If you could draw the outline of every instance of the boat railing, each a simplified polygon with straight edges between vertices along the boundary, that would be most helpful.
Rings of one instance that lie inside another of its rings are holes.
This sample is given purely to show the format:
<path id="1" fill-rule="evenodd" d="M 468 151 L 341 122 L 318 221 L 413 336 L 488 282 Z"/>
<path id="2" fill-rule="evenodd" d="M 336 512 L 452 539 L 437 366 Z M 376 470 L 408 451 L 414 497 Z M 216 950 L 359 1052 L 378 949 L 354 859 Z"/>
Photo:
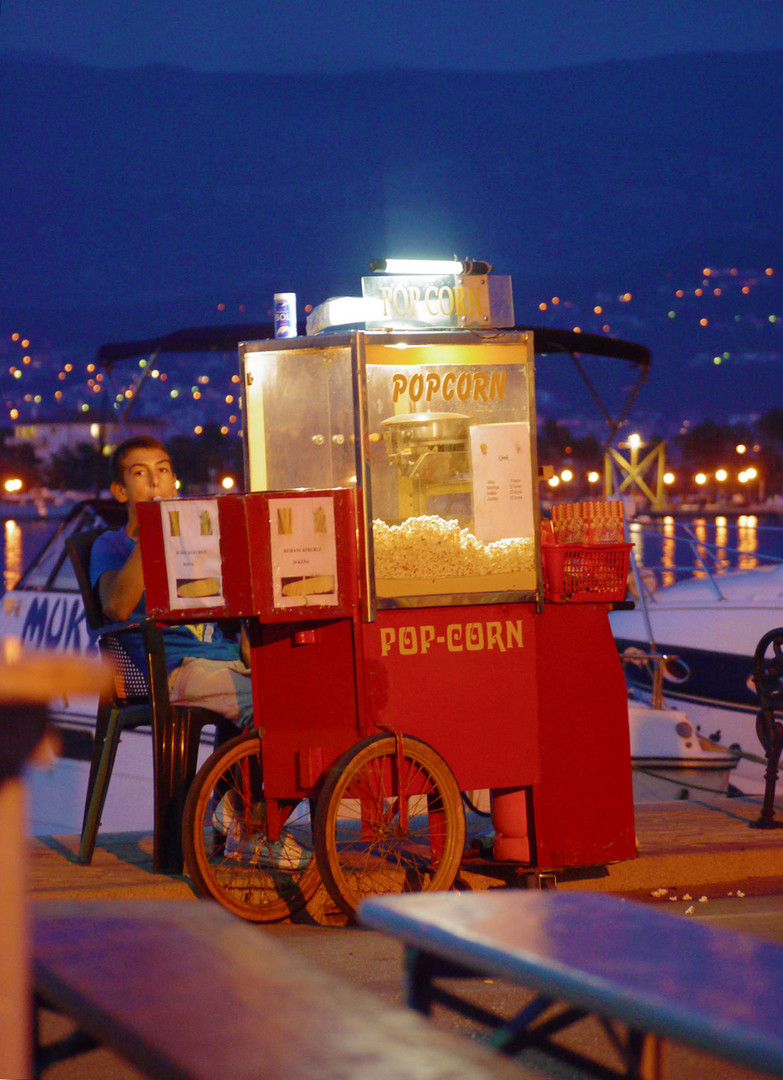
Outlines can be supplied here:
<path id="1" fill-rule="evenodd" d="M 645 667 L 648 673 L 651 685 L 650 706 L 658 711 L 667 707 L 663 694 L 664 679 L 673 682 L 682 682 L 687 673 L 683 674 L 684 670 L 678 657 L 673 654 L 667 654 L 654 651 L 644 651 L 632 646 L 625 649 L 620 655 L 623 667 L 630 664 L 639 667 Z"/>
<path id="2" fill-rule="evenodd" d="M 644 528 L 641 523 L 634 521 L 628 529 L 628 539 L 635 544 L 631 554 L 631 565 L 636 594 L 643 609 L 650 603 L 657 603 L 656 593 L 660 582 L 668 580 L 673 583 L 695 577 L 706 581 L 716 600 L 723 600 L 727 597 L 721 587 L 721 578 L 729 571 L 754 567 L 783 565 L 783 557 L 707 539 L 699 535 L 693 525 L 686 523 L 677 523 L 673 530 L 664 534 L 652 528 Z M 675 555 L 684 551 L 689 553 L 689 562 L 681 562 L 679 557 L 674 561 L 655 563 L 645 558 L 641 562 L 637 554 L 637 541 L 649 538 L 658 543 L 666 542 L 675 545 Z M 783 552 L 783 527 L 756 525 L 753 532 L 760 540 L 767 539 Z"/>

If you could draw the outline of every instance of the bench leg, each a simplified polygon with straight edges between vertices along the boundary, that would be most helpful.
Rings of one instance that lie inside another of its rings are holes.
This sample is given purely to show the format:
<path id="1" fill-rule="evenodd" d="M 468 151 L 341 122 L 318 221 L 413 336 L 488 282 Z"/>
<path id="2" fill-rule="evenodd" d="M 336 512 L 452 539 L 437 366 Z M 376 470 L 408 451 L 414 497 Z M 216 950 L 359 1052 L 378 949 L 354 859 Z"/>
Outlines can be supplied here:
<path id="1" fill-rule="evenodd" d="M 45 1071 L 55 1065 L 76 1056 L 80 1056 L 97 1048 L 100 1044 L 90 1035 L 78 1028 L 54 1042 L 42 1046 L 40 1038 L 40 1011 L 44 1009 L 56 1012 L 45 1000 L 36 995 L 34 1006 L 33 1029 L 33 1080 L 41 1080 Z"/>
<path id="2" fill-rule="evenodd" d="M 663 1040 L 657 1035 L 653 1035 L 651 1031 L 639 1031 L 630 1027 L 624 1040 L 619 1039 L 615 1027 L 608 1022 L 604 1022 L 604 1028 L 617 1049 L 624 1058 L 627 1070 L 626 1075 L 629 1080 L 663 1080 Z"/>
<path id="3" fill-rule="evenodd" d="M 642 1038 L 639 1066 L 641 1080 L 662 1080 L 663 1074 L 663 1040 L 655 1034 L 647 1033 Z"/>

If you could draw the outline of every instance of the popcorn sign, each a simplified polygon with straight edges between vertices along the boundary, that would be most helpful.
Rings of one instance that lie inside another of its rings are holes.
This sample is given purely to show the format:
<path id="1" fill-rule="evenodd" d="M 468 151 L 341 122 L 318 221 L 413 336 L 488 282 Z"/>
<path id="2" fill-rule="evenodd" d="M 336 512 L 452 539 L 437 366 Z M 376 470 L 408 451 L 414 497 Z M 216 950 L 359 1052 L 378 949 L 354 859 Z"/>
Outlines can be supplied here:
<path id="1" fill-rule="evenodd" d="M 407 276 L 387 275 L 362 278 L 362 296 L 376 301 L 366 323 L 367 329 L 418 328 L 510 327 L 514 325 L 510 277 L 502 275 L 447 275 L 438 276 Z"/>
<path id="2" fill-rule="evenodd" d="M 382 657 L 392 654 L 403 656 L 425 655 L 432 649 L 444 648 L 448 652 L 474 652 L 495 650 L 502 653 L 523 647 L 521 620 L 490 620 L 448 624 L 442 633 L 438 633 L 434 625 L 383 627 L 380 631 Z"/>

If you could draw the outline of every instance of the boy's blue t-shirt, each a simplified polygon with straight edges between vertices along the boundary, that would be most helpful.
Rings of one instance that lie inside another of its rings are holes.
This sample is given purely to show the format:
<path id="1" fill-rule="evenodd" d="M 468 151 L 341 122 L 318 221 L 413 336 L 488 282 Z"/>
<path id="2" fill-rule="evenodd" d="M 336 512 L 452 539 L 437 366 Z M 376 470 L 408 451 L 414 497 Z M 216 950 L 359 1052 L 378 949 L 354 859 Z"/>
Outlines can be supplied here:
<path id="1" fill-rule="evenodd" d="M 164 627 L 163 632 L 167 668 L 169 672 L 175 669 L 185 657 L 199 657 L 218 660 L 232 661 L 240 658 L 239 644 L 224 637 L 219 627 L 214 623 L 199 623 L 179 626 Z M 95 590 L 101 576 L 107 572 L 120 570 L 125 564 L 137 543 L 128 536 L 125 528 L 104 532 L 94 541 L 90 556 L 90 582 Z M 123 642 L 132 660 L 142 671 L 146 670 L 146 653 L 142 632 L 138 630 L 123 631 Z M 146 610 L 143 594 L 131 618 L 145 616 Z"/>

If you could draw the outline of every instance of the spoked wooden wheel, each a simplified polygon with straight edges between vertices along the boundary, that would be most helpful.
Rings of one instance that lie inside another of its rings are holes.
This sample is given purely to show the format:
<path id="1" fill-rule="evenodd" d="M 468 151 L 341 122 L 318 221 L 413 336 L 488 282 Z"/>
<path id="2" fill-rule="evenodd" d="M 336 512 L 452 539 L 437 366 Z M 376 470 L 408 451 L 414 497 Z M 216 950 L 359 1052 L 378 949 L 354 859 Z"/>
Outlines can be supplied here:
<path id="1" fill-rule="evenodd" d="M 317 889 L 320 879 L 314 854 L 309 802 L 292 800 L 283 810 L 288 813 L 278 841 L 271 843 L 266 833 L 267 805 L 264 797 L 260 738 L 244 734 L 226 743 L 208 758 L 196 775 L 187 797 L 183 820 L 183 844 L 186 869 L 196 887 L 201 893 L 212 897 L 233 913 L 250 921 L 265 922 L 281 919 L 304 906 Z"/>
<path id="2" fill-rule="evenodd" d="M 333 900 L 348 914 L 353 914 L 361 900 L 369 895 L 448 889 L 456 877 L 465 846 L 465 818 L 460 794 L 455 778 L 442 758 L 428 745 L 414 738 L 379 735 L 366 739 L 341 756 L 330 771 L 318 801 L 315 825 L 316 854 L 321 875 Z"/>

